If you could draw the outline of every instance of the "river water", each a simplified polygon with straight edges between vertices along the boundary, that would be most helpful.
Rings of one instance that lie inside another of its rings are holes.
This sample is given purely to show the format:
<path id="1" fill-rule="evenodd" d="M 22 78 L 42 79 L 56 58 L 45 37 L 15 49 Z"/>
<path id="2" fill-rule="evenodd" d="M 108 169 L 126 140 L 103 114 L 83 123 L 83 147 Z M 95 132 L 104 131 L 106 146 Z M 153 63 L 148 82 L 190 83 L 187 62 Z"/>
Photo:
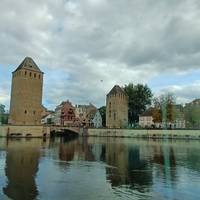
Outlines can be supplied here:
<path id="1" fill-rule="evenodd" d="M 112 200 L 116 199 L 153 200 L 164 200 L 168 199 L 181 200 L 196 200 L 200 199 L 200 141 L 178 141 L 158 140 L 154 141 L 123 138 L 94 138 L 80 138 L 70 141 L 58 138 L 53 141 L 49 140 L 44 141 L 40 139 L 27 139 L 12 140 L 0 139 L 0 199 L 33 200 L 31 199 L 60 200 Z"/>

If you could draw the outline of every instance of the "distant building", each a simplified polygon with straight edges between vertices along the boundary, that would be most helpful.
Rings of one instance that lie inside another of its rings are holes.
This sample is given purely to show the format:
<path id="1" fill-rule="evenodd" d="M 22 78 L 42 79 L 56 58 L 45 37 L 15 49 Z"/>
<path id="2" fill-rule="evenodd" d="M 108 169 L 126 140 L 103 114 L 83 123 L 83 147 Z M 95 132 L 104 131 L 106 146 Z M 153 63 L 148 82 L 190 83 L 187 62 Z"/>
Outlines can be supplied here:
<path id="1" fill-rule="evenodd" d="M 200 99 L 196 99 L 192 101 L 193 102 L 187 103 L 185 104 L 184 111 L 185 118 L 186 128 L 200 128 Z"/>
<path id="2" fill-rule="evenodd" d="M 93 110 L 92 110 L 87 114 L 86 118 L 88 123 L 87 122 L 87 127 L 94 127 L 94 125 L 93 120 L 95 115 L 97 111 L 97 109 Z"/>
<path id="3" fill-rule="evenodd" d="M 140 115 L 139 116 L 139 125 L 144 128 L 147 128 L 154 127 L 153 114 L 154 110 L 151 106 L 149 109 L 144 112 Z"/>
<path id="4" fill-rule="evenodd" d="M 61 104 L 56 107 L 54 115 L 54 123 L 55 125 L 68 126 L 74 125 L 74 122 L 77 121 L 75 115 L 75 109 L 71 102 L 69 102 L 68 100 L 61 103 Z"/>
<path id="5" fill-rule="evenodd" d="M 174 110 L 173 108 L 174 112 L 174 121 L 172 123 L 172 128 L 175 128 L 182 129 L 186 128 L 186 125 L 184 113 L 184 107 L 180 104 L 176 104 L 178 105 L 174 105 Z"/>
<path id="6" fill-rule="evenodd" d="M 156 108 L 153 108 L 151 107 L 139 116 L 139 125 L 144 128 L 165 128 L 163 127 L 169 128 L 176 129 L 181 129 L 185 128 L 185 121 L 184 117 L 183 106 L 179 104 L 177 105 L 173 105 L 172 113 L 173 119 L 172 121 L 164 122 L 159 122 L 155 121 L 154 115 L 156 111 Z"/>
<path id="7" fill-rule="evenodd" d="M 91 117 L 94 116 L 95 112 L 96 114 L 97 109 L 94 105 L 90 103 L 89 105 L 76 105 L 75 110 L 76 118 L 78 118 L 82 125 L 85 126 L 91 126 Z"/>
<path id="8" fill-rule="evenodd" d="M 94 105 L 90 103 L 89 105 L 76 105 L 75 110 L 76 117 L 82 118 L 86 118 L 89 112 L 90 112 L 97 109 Z"/>
<path id="9" fill-rule="evenodd" d="M 42 119 L 44 116 L 48 116 L 47 115 L 52 113 L 53 111 L 52 110 L 48 110 L 43 104 L 42 106 L 41 115 Z"/>
<path id="10" fill-rule="evenodd" d="M 62 106 L 60 105 L 59 105 L 55 108 L 54 119 L 54 124 L 58 126 L 62 125 L 61 124 L 61 110 Z"/>
<path id="11" fill-rule="evenodd" d="M 41 124 L 54 124 L 54 117 L 55 113 L 53 112 L 49 114 L 47 114 L 47 115 L 42 117 L 41 122 Z"/>
<path id="12" fill-rule="evenodd" d="M 97 110 L 92 120 L 93 126 L 95 128 L 101 128 L 102 126 L 102 118 L 100 113 L 99 110 Z"/>
<path id="13" fill-rule="evenodd" d="M 61 103 L 61 125 L 66 126 L 68 125 L 72 125 L 74 123 L 75 119 L 75 108 L 72 104 L 72 103 L 67 100 L 67 101 Z"/>
<path id="14" fill-rule="evenodd" d="M 125 92 L 120 86 L 116 85 L 112 88 L 112 90 L 107 94 L 106 101 L 106 126 L 109 128 L 124 128 L 128 126 L 128 96 Z"/>
<path id="15" fill-rule="evenodd" d="M 43 77 L 43 73 L 36 64 L 30 57 L 26 57 L 23 61 L 18 67 L 12 74 L 12 84 L 11 95 L 10 110 L 9 123 L 15 125 L 37 125 L 41 124 L 41 119 L 42 99 Z"/>

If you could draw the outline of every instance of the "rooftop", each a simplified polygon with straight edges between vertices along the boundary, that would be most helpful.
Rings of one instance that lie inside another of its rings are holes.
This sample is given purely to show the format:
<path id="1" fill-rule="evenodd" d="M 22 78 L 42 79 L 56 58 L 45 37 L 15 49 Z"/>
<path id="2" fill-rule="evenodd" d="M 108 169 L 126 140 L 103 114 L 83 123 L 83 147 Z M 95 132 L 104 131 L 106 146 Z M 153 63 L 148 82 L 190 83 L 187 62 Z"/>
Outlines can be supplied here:
<path id="1" fill-rule="evenodd" d="M 25 57 L 25 58 L 17 68 L 14 72 L 15 72 L 21 69 L 26 69 L 38 72 L 42 72 L 40 69 L 31 57 Z"/>
<path id="2" fill-rule="evenodd" d="M 115 85 L 107 95 L 109 96 L 110 95 L 121 93 L 127 96 L 127 95 L 123 88 L 122 89 L 119 85 Z"/>

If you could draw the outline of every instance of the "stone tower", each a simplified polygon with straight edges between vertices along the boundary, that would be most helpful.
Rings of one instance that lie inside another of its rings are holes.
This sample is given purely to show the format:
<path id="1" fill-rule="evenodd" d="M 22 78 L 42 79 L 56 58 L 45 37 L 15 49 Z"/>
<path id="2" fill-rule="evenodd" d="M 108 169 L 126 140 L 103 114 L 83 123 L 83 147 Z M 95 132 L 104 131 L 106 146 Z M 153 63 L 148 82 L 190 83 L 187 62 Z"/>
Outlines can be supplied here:
<path id="1" fill-rule="evenodd" d="M 128 97 L 124 90 L 119 86 L 117 85 L 115 85 L 112 89 L 107 95 L 106 102 L 106 127 L 109 128 L 124 128 L 128 126 Z"/>
<path id="2" fill-rule="evenodd" d="M 15 125 L 39 125 L 41 122 L 42 101 L 43 79 L 43 73 L 36 64 L 31 57 L 26 57 L 18 67 L 12 74 L 12 82 L 11 95 L 10 110 L 9 123 Z"/>

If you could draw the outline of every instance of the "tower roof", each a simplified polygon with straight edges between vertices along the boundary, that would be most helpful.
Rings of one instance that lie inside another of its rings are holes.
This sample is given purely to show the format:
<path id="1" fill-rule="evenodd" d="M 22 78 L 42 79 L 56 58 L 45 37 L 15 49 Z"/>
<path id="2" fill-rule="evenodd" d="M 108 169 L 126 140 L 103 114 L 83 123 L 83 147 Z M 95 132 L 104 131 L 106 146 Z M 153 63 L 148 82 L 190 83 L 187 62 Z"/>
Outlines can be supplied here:
<path id="1" fill-rule="evenodd" d="M 123 88 L 122 89 L 119 85 L 115 85 L 107 95 L 110 96 L 108 95 L 118 94 L 116 93 L 121 93 L 127 96 L 127 95 Z"/>
<path id="2" fill-rule="evenodd" d="M 31 57 L 25 57 L 25 58 L 22 62 L 17 68 L 14 72 L 15 72 L 21 69 L 26 69 L 39 72 L 42 72 L 40 69 Z"/>

